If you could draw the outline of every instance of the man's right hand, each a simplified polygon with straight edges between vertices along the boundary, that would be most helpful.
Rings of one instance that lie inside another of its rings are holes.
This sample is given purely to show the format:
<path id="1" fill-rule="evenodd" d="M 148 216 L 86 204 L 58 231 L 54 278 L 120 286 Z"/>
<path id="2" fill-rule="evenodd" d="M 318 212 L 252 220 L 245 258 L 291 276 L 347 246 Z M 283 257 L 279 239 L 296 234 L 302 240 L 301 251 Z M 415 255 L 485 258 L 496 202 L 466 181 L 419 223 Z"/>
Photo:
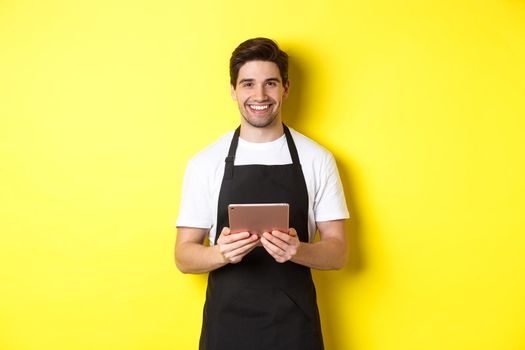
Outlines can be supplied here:
<path id="1" fill-rule="evenodd" d="M 223 258 L 225 263 L 237 263 L 241 261 L 245 255 L 255 248 L 259 241 L 257 234 L 250 234 L 249 232 L 231 233 L 229 227 L 224 227 L 217 241 L 218 249 Z"/>

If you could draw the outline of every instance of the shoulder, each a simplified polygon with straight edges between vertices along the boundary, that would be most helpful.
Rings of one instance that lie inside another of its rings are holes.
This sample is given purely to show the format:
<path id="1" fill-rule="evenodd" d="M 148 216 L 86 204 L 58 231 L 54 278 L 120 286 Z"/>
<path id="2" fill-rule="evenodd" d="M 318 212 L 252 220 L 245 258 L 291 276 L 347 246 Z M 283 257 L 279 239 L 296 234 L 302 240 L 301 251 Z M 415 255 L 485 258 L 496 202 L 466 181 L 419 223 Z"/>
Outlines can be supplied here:
<path id="1" fill-rule="evenodd" d="M 315 141 L 301 133 L 291 128 L 290 129 L 291 134 L 298 150 L 299 156 L 302 161 L 323 162 L 329 161 L 333 157 L 331 152 L 321 145 Z"/>

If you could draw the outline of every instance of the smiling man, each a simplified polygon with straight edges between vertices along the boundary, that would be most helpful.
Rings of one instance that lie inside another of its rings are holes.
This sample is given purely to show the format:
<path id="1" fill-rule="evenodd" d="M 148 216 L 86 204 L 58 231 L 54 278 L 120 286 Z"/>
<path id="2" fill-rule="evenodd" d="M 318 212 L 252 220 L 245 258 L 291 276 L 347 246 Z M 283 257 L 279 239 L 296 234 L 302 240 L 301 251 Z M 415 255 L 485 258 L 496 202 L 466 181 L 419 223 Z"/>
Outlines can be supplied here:
<path id="1" fill-rule="evenodd" d="M 244 121 L 254 127 L 261 128 L 265 128 L 279 120 L 282 102 L 287 96 L 289 85 L 289 81 L 283 82 L 278 69 L 275 63 L 267 61 L 248 61 L 239 70 L 239 76 L 241 77 L 236 85 L 231 85 L 231 90 L 232 98 L 238 102 L 239 108 Z"/>
<path id="2" fill-rule="evenodd" d="M 255 38 L 241 43 L 234 51 L 230 60 L 231 97 L 236 101 L 241 115 L 239 128 L 225 135 L 190 160 L 185 173 L 180 210 L 177 225 L 178 230 L 175 254 L 177 267 L 184 273 L 209 273 L 199 349 L 241 350 L 324 349 L 315 290 L 311 275 L 310 268 L 325 270 L 343 268 L 348 254 L 343 223 L 349 216 L 336 164 L 331 153 L 307 137 L 284 125 L 282 119 L 282 104 L 289 94 L 288 57 L 271 39 Z M 228 204 L 289 203 L 289 230 L 265 232 L 261 236 L 248 232 L 232 233 L 229 228 Z M 319 240 L 314 242 L 315 233 L 319 232 Z"/>

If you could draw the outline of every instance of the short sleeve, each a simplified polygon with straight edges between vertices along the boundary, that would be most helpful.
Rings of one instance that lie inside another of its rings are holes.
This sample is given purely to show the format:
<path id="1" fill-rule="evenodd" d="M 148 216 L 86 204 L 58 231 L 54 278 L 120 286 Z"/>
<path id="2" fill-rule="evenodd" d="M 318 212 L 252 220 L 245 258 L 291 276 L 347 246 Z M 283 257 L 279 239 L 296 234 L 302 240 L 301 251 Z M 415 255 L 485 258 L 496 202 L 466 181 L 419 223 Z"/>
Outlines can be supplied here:
<path id="1" fill-rule="evenodd" d="M 322 163 L 322 167 L 319 171 L 320 177 L 317 190 L 315 194 L 314 205 L 314 213 L 316 222 L 336 220 L 349 218 L 349 214 L 346 203 L 344 192 L 335 160 L 331 153 L 328 154 Z"/>
<path id="2" fill-rule="evenodd" d="M 210 201 L 210 194 L 209 183 L 204 175 L 208 173 L 205 169 L 201 169 L 194 160 L 190 160 L 187 165 L 183 180 L 182 193 L 179 214 L 176 223 L 176 227 L 212 228 L 213 222 L 211 209 L 209 205 Z"/>

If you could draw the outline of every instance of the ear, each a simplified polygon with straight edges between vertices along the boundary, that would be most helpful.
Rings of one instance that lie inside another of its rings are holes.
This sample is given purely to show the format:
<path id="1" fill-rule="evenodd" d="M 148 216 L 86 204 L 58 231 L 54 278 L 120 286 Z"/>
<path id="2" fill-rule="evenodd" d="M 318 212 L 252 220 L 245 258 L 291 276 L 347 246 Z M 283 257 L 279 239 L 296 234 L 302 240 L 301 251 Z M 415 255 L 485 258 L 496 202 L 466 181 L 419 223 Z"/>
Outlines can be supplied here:
<path id="1" fill-rule="evenodd" d="M 234 86 L 232 85 L 230 85 L 230 87 L 231 91 L 230 91 L 232 99 L 235 101 L 237 101 L 236 91 Z"/>
<path id="2" fill-rule="evenodd" d="M 286 99 L 288 97 L 290 86 L 290 80 L 288 79 L 286 83 L 283 86 L 283 99 Z"/>

